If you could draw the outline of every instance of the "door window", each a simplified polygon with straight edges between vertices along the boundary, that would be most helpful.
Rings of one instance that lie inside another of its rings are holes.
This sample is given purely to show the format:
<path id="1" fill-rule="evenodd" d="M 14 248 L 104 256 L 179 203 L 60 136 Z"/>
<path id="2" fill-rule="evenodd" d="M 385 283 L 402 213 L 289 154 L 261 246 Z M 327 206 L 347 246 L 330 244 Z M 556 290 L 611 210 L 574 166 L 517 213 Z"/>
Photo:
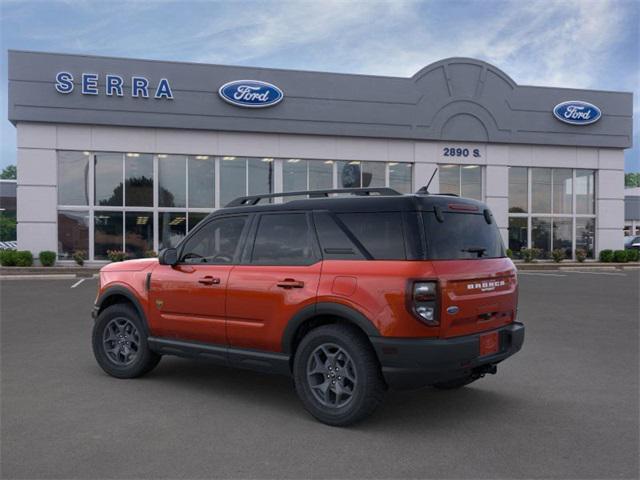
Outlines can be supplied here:
<path id="1" fill-rule="evenodd" d="M 242 216 L 213 220 L 208 223 L 187 240 L 181 252 L 181 260 L 184 263 L 195 264 L 229 264 L 233 263 L 240 243 L 240 238 L 246 222 L 246 217 Z"/>
<path id="2" fill-rule="evenodd" d="M 307 219 L 307 215 L 303 213 L 277 214 L 263 215 L 260 219 L 256 234 L 252 257 L 252 263 L 256 264 L 277 265 L 309 265 L 315 262 L 312 233 Z"/>

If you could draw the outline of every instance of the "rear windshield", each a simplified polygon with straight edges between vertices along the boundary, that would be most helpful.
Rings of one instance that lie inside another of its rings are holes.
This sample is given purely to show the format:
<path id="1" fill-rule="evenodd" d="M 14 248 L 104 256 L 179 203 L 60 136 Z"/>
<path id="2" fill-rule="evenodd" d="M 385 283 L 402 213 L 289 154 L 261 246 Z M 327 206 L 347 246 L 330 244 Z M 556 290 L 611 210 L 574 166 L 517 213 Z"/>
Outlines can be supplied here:
<path id="1" fill-rule="evenodd" d="M 424 212 L 423 217 L 427 246 L 428 258 L 434 260 L 443 260 L 493 258 L 504 257 L 504 249 L 499 230 L 494 220 L 489 224 L 482 213 L 442 212 L 442 223 L 436 217 L 435 212 Z"/>

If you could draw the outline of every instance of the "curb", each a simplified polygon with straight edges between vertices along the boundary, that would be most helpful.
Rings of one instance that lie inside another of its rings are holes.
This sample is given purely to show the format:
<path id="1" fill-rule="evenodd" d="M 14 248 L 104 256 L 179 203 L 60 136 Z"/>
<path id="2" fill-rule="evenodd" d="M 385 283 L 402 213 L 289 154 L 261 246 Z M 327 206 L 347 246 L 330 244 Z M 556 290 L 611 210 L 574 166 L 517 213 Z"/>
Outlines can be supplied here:
<path id="1" fill-rule="evenodd" d="M 580 263 L 576 262 L 546 263 L 521 263 L 519 262 L 514 264 L 519 271 L 533 271 L 556 270 L 569 270 L 573 269 L 594 270 L 634 270 L 640 268 L 640 264 L 636 263 L 613 263 L 591 262 Z"/>

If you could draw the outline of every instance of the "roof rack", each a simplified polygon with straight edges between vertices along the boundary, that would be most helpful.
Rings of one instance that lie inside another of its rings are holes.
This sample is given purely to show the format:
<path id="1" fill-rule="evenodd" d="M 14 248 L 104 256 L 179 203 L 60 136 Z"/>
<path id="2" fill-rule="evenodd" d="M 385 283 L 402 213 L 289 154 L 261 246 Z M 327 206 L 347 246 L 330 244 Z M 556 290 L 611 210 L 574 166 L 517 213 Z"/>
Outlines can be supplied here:
<path id="1" fill-rule="evenodd" d="M 307 196 L 310 198 L 324 198 L 328 197 L 332 194 L 350 194 L 356 196 L 369 196 L 373 194 L 380 196 L 398 196 L 403 194 L 391 188 L 377 187 L 375 188 L 346 188 L 340 189 L 318 190 L 287 192 L 267 194 L 239 197 L 228 203 L 225 207 L 247 206 L 251 206 L 255 205 L 264 199 L 298 196 Z"/>

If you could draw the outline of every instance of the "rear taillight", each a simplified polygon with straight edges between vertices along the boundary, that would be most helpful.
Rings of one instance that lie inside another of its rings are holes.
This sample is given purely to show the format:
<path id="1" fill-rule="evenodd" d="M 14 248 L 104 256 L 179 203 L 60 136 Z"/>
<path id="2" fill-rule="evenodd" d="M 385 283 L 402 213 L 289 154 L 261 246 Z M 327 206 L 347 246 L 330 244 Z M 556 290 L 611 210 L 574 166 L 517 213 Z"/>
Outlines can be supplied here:
<path id="1" fill-rule="evenodd" d="M 413 282 L 410 293 L 410 306 L 412 311 L 417 318 L 429 326 L 435 326 L 439 325 L 439 321 L 437 307 L 437 282 L 426 281 Z"/>

